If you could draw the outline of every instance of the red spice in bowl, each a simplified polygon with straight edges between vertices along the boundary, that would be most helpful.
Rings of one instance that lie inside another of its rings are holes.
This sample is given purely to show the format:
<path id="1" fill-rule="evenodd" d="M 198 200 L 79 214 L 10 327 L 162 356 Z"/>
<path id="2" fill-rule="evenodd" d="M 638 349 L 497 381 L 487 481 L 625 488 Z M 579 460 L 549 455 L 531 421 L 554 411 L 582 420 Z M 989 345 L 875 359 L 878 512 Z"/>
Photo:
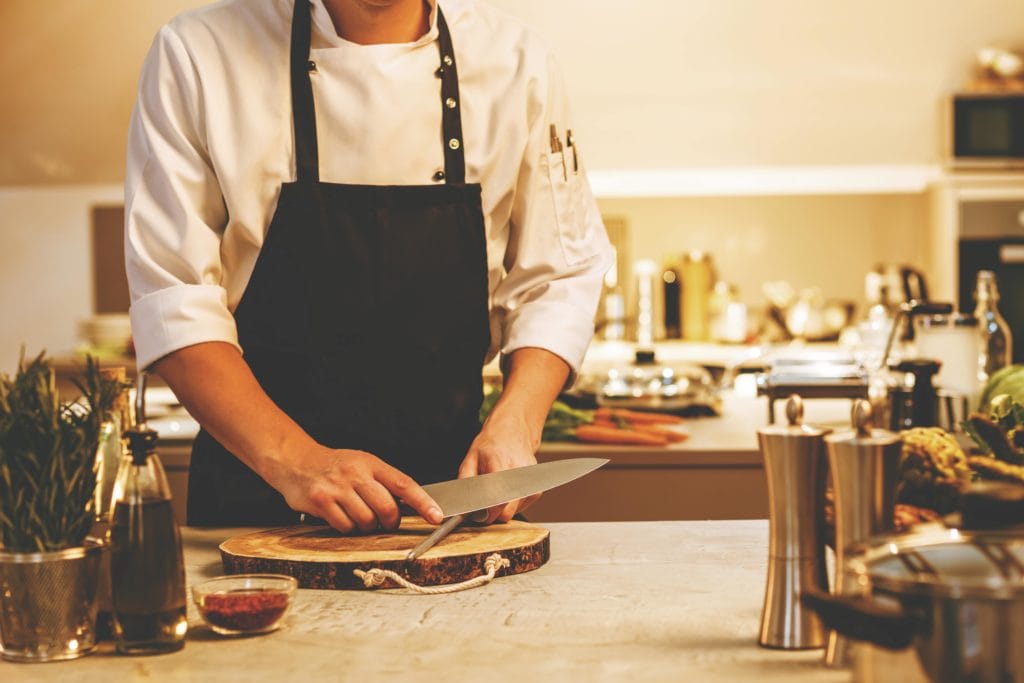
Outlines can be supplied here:
<path id="1" fill-rule="evenodd" d="M 287 609 L 289 600 L 288 595 L 280 592 L 256 591 L 244 590 L 230 593 L 207 595 L 203 601 L 203 615 L 210 624 L 228 630 L 240 632 L 256 632 L 263 631 L 275 625 Z"/>
<path id="2" fill-rule="evenodd" d="M 279 627 L 294 595 L 297 583 L 293 577 L 277 575 L 236 575 L 216 578 L 193 587 L 193 596 L 202 616 L 215 632 L 227 635 L 254 634 L 272 631 Z"/>

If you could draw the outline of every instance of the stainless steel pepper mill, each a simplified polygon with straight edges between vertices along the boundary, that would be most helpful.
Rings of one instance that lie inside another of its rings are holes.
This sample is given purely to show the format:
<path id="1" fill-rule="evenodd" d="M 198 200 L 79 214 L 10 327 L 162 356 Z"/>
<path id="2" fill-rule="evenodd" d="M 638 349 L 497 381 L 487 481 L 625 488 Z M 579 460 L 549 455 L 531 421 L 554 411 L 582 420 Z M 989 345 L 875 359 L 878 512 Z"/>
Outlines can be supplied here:
<path id="1" fill-rule="evenodd" d="M 833 593 L 840 594 L 855 592 L 854 578 L 846 576 L 846 552 L 851 545 L 894 530 L 894 511 L 902 442 L 899 434 L 881 429 L 872 429 L 872 408 L 867 400 L 856 400 L 853 406 L 851 417 L 854 430 L 831 435 L 825 438 L 835 497 L 835 543 L 836 557 Z M 829 631 L 824 663 L 830 667 L 846 667 L 851 665 L 850 641 L 833 631 Z"/>
<path id="2" fill-rule="evenodd" d="M 770 516 L 769 556 L 765 598 L 760 626 L 759 645 L 766 647 L 788 649 L 807 649 L 824 647 L 827 632 L 816 614 L 800 604 L 800 595 L 806 590 L 827 590 L 823 511 L 825 480 L 827 472 L 824 436 L 829 430 L 818 429 L 802 424 L 803 404 L 800 396 L 792 395 L 786 403 L 787 426 L 769 426 L 757 432 L 767 478 Z"/>

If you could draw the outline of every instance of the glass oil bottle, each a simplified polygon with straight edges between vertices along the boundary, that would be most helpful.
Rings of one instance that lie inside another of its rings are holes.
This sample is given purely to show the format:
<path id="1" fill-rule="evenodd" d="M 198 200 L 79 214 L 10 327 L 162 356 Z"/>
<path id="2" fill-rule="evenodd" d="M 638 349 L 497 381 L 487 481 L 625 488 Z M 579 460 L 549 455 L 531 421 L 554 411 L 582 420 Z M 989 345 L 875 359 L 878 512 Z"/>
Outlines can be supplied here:
<path id="1" fill-rule="evenodd" d="M 113 489 L 122 463 L 128 456 L 127 442 L 123 433 L 133 425 L 130 395 L 131 384 L 127 381 L 125 367 L 116 367 L 101 370 L 102 378 L 118 382 L 120 390 L 111 412 L 101 423 L 95 468 L 97 477 L 93 503 L 95 519 L 89 535 L 103 542 L 104 548 L 101 558 L 101 569 L 98 590 L 97 634 L 101 639 L 110 640 L 113 636 L 111 591 L 110 580 L 110 522 L 113 499 Z"/>
<path id="2" fill-rule="evenodd" d="M 140 373 L 136 401 L 136 425 L 126 432 L 132 457 L 123 460 L 115 485 L 111 518 L 111 577 L 114 632 L 117 650 L 121 654 L 155 654 L 175 651 L 184 647 L 187 630 L 185 578 L 180 532 L 174 517 L 169 487 L 164 470 L 155 450 L 157 433 L 145 425 L 145 373 Z"/>
<path id="3" fill-rule="evenodd" d="M 998 370 L 1012 363 L 1013 340 L 1009 325 L 999 311 L 998 304 L 1000 297 L 996 277 L 993 271 L 978 271 L 975 294 L 976 305 L 975 316 L 978 320 L 981 337 L 981 352 L 979 360 L 979 380 L 983 383 Z"/>

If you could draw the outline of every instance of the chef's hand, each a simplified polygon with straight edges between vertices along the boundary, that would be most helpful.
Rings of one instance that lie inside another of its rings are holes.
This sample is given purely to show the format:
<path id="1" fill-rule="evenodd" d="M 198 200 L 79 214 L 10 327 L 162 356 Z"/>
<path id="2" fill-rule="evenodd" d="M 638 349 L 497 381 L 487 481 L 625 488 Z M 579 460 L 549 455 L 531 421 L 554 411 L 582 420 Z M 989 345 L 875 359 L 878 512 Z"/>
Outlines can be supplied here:
<path id="1" fill-rule="evenodd" d="M 343 534 L 355 531 L 371 532 L 380 528 L 391 530 L 398 528 L 401 517 L 396 499 L 402 500 L 430 523 L 439 524 L 443 517 L 439 506 L 413 479 L 368 452 L 354 450 L 334 449 L 319 446 L 293 460 L 285 462 L 272 485 L 280 491 L 291 508 L 321 518 Z"/>
<path id="2" fill-rule="evenodd" d="M 462 478 L 536 464 L 535 450 L 528 436 L 529 431 L 522 424 L 518 425 L 512 420 L 488 420 L 470 447 L 459 469 L 458 478 Z M 507 522 L 516 514 L 524 510 L 539 498 L 540 494 L 514 501 L 489 509 L 484 523 Z"/>
<path id="3" fill-rule="evenodd" d="M 332 449 L 320 445 L 274 403 L 259 384 L 237 348 L 224 342 L 205 342 L 180 349 L 159 360 L 154 366 L 188 410 L 213 437 L 283 495 L 292 509 L 320 517 L 344 534 L 358 530 L 395 529 L 401 520 L 395 497 L 401 499 L 429 522 L 439 524 L 442 520 L 441 510 L 425 491 L 409 477 L 369 453 L 361 451 Z"/>
<path id="4" fill-rule="evenodd" d="M 565 383 L 569 373 L 569 366 L 559 357 L 544 349 L 525 347 L 516 350 L 506 357 L 504 387 L 502 394 L 469 449 L 457 475 L 462 478 L 535 464 L 544 424 L 552 403 Z M 539 498 L 539 494 L 487 510 L 486 523 L 507 522 L 518 512 L 524 511 Z"/>

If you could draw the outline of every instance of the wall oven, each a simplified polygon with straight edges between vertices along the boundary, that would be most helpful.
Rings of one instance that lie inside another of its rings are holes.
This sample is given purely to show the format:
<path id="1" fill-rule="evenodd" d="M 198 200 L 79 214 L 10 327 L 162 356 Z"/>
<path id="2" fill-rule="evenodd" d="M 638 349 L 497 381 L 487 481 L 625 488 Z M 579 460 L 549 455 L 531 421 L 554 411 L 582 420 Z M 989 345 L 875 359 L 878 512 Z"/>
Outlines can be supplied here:
<path id="1" fill-rule="evenodd" d="M 1024 362 L 1024 199 L 1002 200 L 962 200 L 959 204 L 959 238 L 958 242 L 959 262 L 959 306 L 962 311 L 974 311 L 974 291 L 978 270 L 992 270 L 996 275 L 1001 296 L 998 307 L 1010 326 L 1013 338 L 1013 362 L 1018 363 Z"/>

